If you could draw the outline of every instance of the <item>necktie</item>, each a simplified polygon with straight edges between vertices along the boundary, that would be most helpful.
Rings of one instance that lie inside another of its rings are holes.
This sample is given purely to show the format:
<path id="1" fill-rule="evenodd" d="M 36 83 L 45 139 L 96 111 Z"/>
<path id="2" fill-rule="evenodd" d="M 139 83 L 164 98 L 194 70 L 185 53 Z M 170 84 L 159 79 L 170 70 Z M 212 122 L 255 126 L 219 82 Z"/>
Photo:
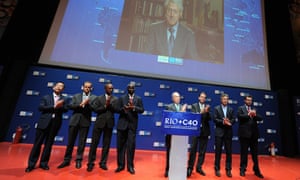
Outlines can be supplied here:
<path id="1" fill-rule="evenodd" d="M 176 110 L 178 113 L 180 110 L 179 104 L 175 104 Z"/>
<path id="2" fill-rule="evenodd" d="M 250 106 L 247 106 L 248 113 L 249 112 L 250 112 L 251 109 Z"/>
<path id="3" fill-rule="evenodd" d="M 110 103 L 110 96 L 108 95 L 106 95 L 106 104 L 105 102 L 106 107 L 108 107 Z"/>
<path id="4" fill-rule="evenodd" d="M 131 95 L 129 98 L 129 104 L 132 105 L 133 105 L 133 97 Z"/>
<path id="5" fill-rule="evenodd" d="M 172 50 L 174 46 L 174 42 L 175 38 L 174 35 L 174 30 L 171 26 L 170 28 L 168 28 L 169 33 L 170 32 L 168 48 L 169 52 L 169 56 L 172 56 Z"/>

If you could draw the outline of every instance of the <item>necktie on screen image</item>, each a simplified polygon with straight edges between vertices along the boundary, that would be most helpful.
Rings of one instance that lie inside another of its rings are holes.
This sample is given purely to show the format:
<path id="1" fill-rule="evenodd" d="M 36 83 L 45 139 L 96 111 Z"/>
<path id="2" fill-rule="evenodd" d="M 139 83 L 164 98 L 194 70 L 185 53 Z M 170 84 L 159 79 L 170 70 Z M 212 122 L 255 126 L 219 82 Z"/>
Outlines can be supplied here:
<path id="1" fill-rule="evenodd" d="M 169 40 L 168 44 L 169 56 L 172 56 L 172 49 L 173 51 L 175 37 L 174 36 L 174 30 L 171 26 L 169 29 L 168 27 L 168 31 L 170 32 Z"/>

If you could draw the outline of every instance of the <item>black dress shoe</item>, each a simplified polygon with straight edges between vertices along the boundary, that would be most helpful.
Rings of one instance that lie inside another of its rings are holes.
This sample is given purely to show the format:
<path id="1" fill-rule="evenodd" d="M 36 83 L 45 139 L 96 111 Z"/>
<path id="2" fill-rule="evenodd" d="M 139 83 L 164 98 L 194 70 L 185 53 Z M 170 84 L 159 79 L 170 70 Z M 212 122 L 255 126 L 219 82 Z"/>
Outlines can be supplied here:
<path id="1" fill-rule="evenodd" d="M 203 176 L 206 176 L 206 173 L 201 169 L 196 169 L 196 173 L 197 172 Z"/>
<path id="2" fill-rule="evenodd" d="M 80 169 L 82 166 L 81 161 L 76 161 L 75 167 L 78 169 Z"/>
<path id="3" fill-rule="evenodd" d="M 56 168 L 60 168 L 58 169 L 63 168 L 70 165 L 70 162 L 64 161 Z"/>
<path id="4" fill-rule="evenodd" d="M 100 164 L 99 167 L 104 170 L 108 170 L 107 166 L 104 164 Z"/>
<path id="5" fill-rule="evenodd" d="M 28 167 L 25 169 L 25 173 L 26 171 L 27 173 L 32 171 L 34 168 L 35 167 Z"/>
<path id="6" fill-rule="evenodd" d="M 49 170 L 50 169 L 48 165 L 40 165 L 40 168 L 44 170 Z"/>
<path id="7" fill-rule="evenodd" d="M 121 171 L 124 170 L 124 167 L 118 167 L 115 171 L 116 173 Z"/>
<path id="8" fill-rule="evenodd" d="M 91 172 L 93 169 L 94 165 L 90 165 L 92 164 L 88 165 L 87 170 L 89 172 Z"/>
<path id="9" fill-rule="evenodd" d="M 168 177 L 168 171 L 166 170 L 164 174 L 164 177 Z"/>
<path id="10" fill-rule="evenodd" d="M 216 169 L 215 174 L 217 177 L 221 177 L 220 171 L 218 169 L 217 171 Z"/>
<path id="11" fill-rule="evenodd" d="M 255 172 L 255 176 L 259 177 L 260 178 L 264 178 L 264 176 L 259 172 Z"/>
<path id="12" fill-rule="evenodd" d="M 226 170 L 226 173 L 227 177 L 232 177 L 232 174 L 230 170 Z"/>
<path id="13" fill-rule="evenodd" d="M 187 177 L 190 177 L 192 173 L 192 168 L 188 167 L 187 170 Z"/>
<path id="14" fill-rule="evenodd" d="M 133 167 L 130 167 L 126 170 L 129 170 L 127 171 L 131 173 L 129 174 L 135 174 L 135 171 Z"/>

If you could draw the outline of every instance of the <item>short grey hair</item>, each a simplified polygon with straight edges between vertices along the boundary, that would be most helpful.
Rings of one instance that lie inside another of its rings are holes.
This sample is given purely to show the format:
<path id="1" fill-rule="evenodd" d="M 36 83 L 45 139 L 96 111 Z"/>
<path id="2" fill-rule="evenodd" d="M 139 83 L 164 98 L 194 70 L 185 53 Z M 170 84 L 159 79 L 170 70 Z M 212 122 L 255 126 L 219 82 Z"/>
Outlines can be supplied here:
<path id="1" fill-rule="evenodd" d="M 164 8 L 167 8 L 170 2 L 171 3 L 175 3 L 178 7 L 181 13 L 182 11 L 183 13 L 183 0 L 165 0 L 164 6 L 166 7 Z"/>
<path id="2" fill-rule="evenodd" d="M 179 96 L 180 98 L 180 93 L 176 91 L 174 92 L 173 92 L 171 96 L 174 97 L 175 96 Z"/>

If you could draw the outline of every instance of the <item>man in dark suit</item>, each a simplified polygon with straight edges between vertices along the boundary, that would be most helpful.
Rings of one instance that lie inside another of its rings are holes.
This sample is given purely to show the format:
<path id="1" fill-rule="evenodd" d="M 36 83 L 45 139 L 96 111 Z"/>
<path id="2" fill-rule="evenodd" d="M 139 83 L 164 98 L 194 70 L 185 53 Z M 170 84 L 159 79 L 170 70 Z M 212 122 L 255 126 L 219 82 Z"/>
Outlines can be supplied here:
<path id="1" fill-rule="evenodd" d="M 234 112 L 233 108 L 228 105 L 229 95 L 224 93 L 223 95 L 222 93 L 220 100 L 221 100 L 221 104 L 216 106 L 214 109 L 213 118 L 216 128 L 215 129 L 215 160 L 214 165 L 215 171 L 215 175 L 219 177 L 221 176 L 220 171 L 220 163 L 222 151 L 222 147 L 224 143 L 224 145 L 226 154 L 226 158 L 225 165 L 226 174 L 228 177 L 232 177 L 231 171 L 232 167 L 232 138 L 233 134 L 232 125 L 233 125 L 235 121 Z"/>
<path id="2" fill-rule="evenodd" d="M 192 105 L 192 112 L 201 114 L 201 119 L 200 132 L 199 136 L 194 136 L 192 139 L 192 145 L 190 149 L 187 172 L 187 176 L 190 177 L 193 170 L 195 159 L 196 161 L 196 155 L 198 147 L 198 143 L 199 144 L 198 157 L 198 159 L 196 167 L 196 172 L 197 172 L 204 176 L 206 175 L 202 168 L 202 166 L 204 162 L 206 150 L 207 149 L 208 139 L 210 135 L 210 127 L 209 122 L 211 119 L 210 109 L 210 105 L 206 103 L 206 94 L 205 92 L 201 92 L 198 97 L 198 102 L 193 104 Z"/>
<path id="3" fill-rule="evenodd" d="M 135 94 L 135 85 L 131 83 L 127 85 L 127 89 L 128 93 L 124 95 L 119 98 L 119 116 L 117 126 L 117 168 L 114 172 L 119 172 L 125 169 L 125 153 L 127 153 L 127 169 L 131 174 L 135 174 L 134 163 L 134 159 L 136 144 L 136 132 L 138 125 L 138 115 L 144 112 L 144 108 L 142 98 Z"/>
<path id="4" fill-rule="evenodd" d="M 149 33 L 146 42 L 145 48 L 145 52 L 153 54 L 182 58 L 192 59 L 197 60 L 198 58 L 195 42 L 194 32 L 184 24 L 178 21 L 182 17 L 183 9 L 183 5 L 182 0 L 165 0 L 165 20 L 160 22 L 156 22 L 151 25 L 149 29 Z"/>
<path id="5" fill-rule="evenodd" d="M 114 113 L 117 111 L 117 97 L 113 95 L 112 96 L 113 90 L 113 85 L 112 83 L 108 83 L 104 85 L 105 94 L 99 96 L 92 102 L 92 106 L 97 115 L 92 134 L 92 144 L 91 142 L 88 158 L 87 171 L 92 171 L 96 157 L 96 153 L 100 138 L 103 132 L 102 150 L 102 154 L 101 159 L 99 163 L 99 167 L 104 170 L 108 170 L 107 163 L 108 156 L 110 148 L 111 141 L 113 128 L 115 123 Z"/>
<path id="6" fill-rule="evenodd" d="M 187 107 L 187 104 L 182 105 L 181 103 L 180 105 L 180 96 L 179 92 L 175 92 L 177 91 L 173 92 L 171 96 L 172 100 L 172 103 L 167 106 L 166 109 L 167 110 L 177 112 L 185 112 Z M 170 161 L 170 157 L 171 143 L 172 135 L 170 134 L 166 134 L 165 138 L 166 156 L 166 164 L 164 176 L 167 177 L 168 177 L 169 173 Z"/>
<path id="7" fill-rule="evenodd" d="M 82 86 L 82 92 L 74 95 L 69 105 L 68 104 L 69 109 L 73 110 L 72 116 L 69 121 L 68 138 L 68 142 L 64 157 L 64 161 L 57 168 L 63 168 L 70 165 L 70 162 L 72 158 L 72 154 L 75 142 L 78 134 L 79 134 L 78 140 L 78 144 L 76 158 L 76 162 L 75 166 L 77 169 L 81 168 L 81 164 L 83 157 L 84 150 L 86 145 L 86 140 L 91 122 L 92 108 L 90 104 L 96 97 L 95 95 L 91 94 L 93 88 L 91 82 L 85 81 Z"/>
<path id="8" fill-rule="evenodd" d="M 258 161 L 258 143 L 259 131 L 257 123 L 257 121 L 262 121 L 263 119 L 262 118 L 256 111 L 252 106 L 252 96 L 247 94 L 244 98 L 244 105 L 238 107 L 237 117 L 238 119 L 239 124 L 238 133 L 240 144 L 240 174 L 241 176 L 245 176 L 245 172 L 247 167 L 248 159 L 248 148 L 250 148 L 250 151 L 252 156 L 253 166 L 253 170 L 256 176 L 260 178 L 264 178 L 260 171 Z"/>
<path id="9" fill-rule="evenodd" d="M 68 108 L 67 107 L 67 98 L 62 96 L 62 92 L 64 89 L 64 82 L 57 82 L 53 87 L 53 93 L 42 97 L 38 108 L 41 113 L 41 115 L 37 123 L 36 132 L 34 143 L 29 156 L 27 169 L 26 167 L 25 172 L 30 172 L 34 169 L 37 162 L 40 156 L 39 167 L 44 170 L 48 170 L 50 169 L 48 165 L 55 137 L 60 129 L 62 122 L 62 117 L 63 113 L 67 112 Z M 44 142 L 44 147 L 40 158 L 41 147 Z"/>

